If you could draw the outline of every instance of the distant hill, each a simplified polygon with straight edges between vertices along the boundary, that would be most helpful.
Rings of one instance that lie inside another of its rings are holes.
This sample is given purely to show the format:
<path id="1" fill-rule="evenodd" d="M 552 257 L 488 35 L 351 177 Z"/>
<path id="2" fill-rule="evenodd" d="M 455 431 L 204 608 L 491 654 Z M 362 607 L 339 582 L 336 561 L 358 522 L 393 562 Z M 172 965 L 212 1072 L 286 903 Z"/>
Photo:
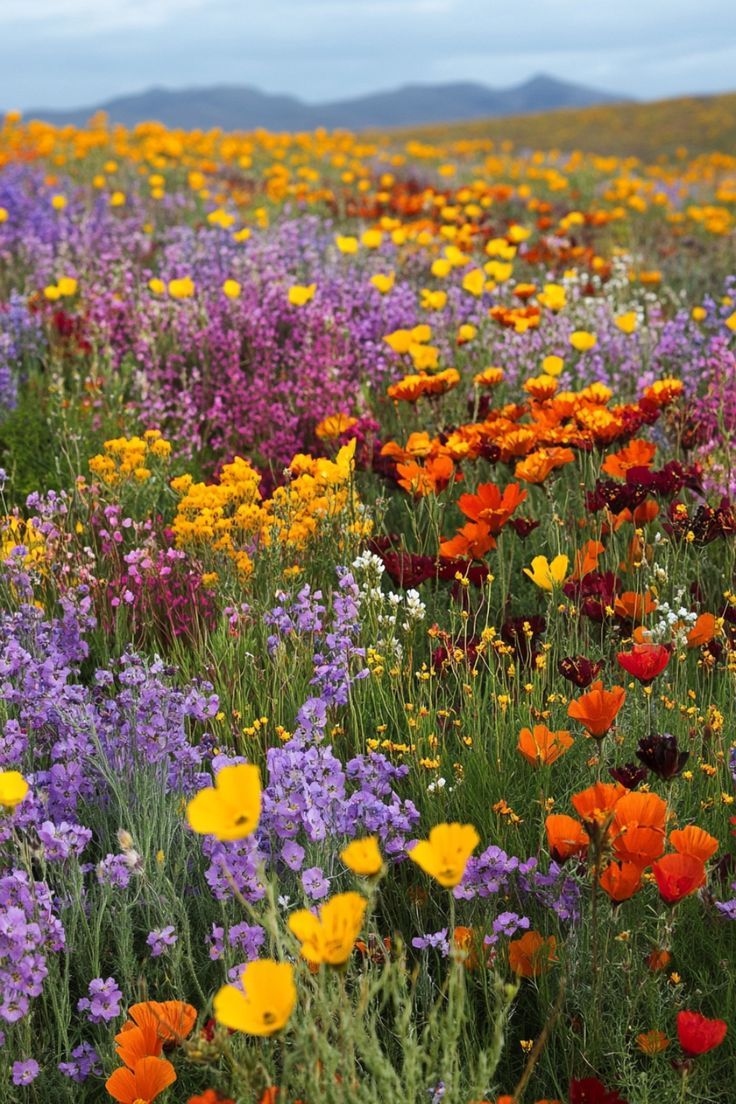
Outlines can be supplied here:
<path id="1" fill-rule="evenodd" d="M 478 83 L 410 84 L 394 90 L 320 104 L 309 104 L 293 96 L 264 93 L 253 87 L 229 85 L 175 90 L 156 88 L 79 109 L 59 110 L 40 108 L 25 113 L 27 117 L 45 120 L 57 125 L 83 125 L 95 112 L 105 111 L 112 122 L 130 126 L 156 119 L 171 128 L 245 130 L 263 128 L 275 131 L 309 130 L 318 127 L 354 129 L 404 127 L 491 117 L 622 102 L 626 98 L 541 74 L 515 86 L 497 90 Z"/>
<path id="2" fill-rule="evenodd" d="M 462 139 L 489 138 L 497 142 L 510 141 L 518 148 L 573 150 L 622 157 L 637 156 L 643 159 L 672 158 L 682 146 L 691 155 L 716 151 L 736 157 L 736 92 L 723 94 L 683 97 L 644 103 L 626 103 L 592 106 L 580 109 L 551 110 L 546 112 L 414 128 L 396 136 L 420 138 L 428 142 L 444 142 Z"/>

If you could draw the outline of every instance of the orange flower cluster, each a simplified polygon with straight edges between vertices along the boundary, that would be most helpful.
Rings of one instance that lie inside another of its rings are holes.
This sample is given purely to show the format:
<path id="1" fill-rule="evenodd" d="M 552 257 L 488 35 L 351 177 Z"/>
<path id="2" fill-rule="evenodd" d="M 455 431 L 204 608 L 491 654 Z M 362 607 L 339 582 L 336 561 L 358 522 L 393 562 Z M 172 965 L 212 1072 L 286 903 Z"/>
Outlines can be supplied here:
<path id="1" fill-rule="evenodd" d="M 705 864 L 717 850 L 717 840 L 695 825 L 670 833 L 669 840 L 675 851 L 665 855 L 667 803 L 655 793 L 630 791 L 618 783 L 597 782 L 572 796 L 572 803 L 581 820 L 562 814 L 551 814 L 546 818 L 545 826 L 550 852 L 557 861 L 584 854 L 592 841 L 597 846 L 593 872 L 606 894 L 617 904 L 629 899 L 641 888 L 643 872 L 650 866 L 662 897 L 668 904 L 674 904 L 703 885 L 706 878 Z"/>
<path id="2" fill-rule="evenodd" d="M 183 1041 L 191 1032 L 197 1017 L 196 1010 L 190 1005 L 180 1001 L 148 1001 L 131 1006 L 129 1013 L 130 1018 L 115 1037 L 116 1051 L 123 1065 L 114 1071 L 105 1084 L 108 1092 L 119 1104 L 149 1104 L 177 1079 L 172 1063 L 161 1056 L 165 1045 L 170 1046 Z"/>

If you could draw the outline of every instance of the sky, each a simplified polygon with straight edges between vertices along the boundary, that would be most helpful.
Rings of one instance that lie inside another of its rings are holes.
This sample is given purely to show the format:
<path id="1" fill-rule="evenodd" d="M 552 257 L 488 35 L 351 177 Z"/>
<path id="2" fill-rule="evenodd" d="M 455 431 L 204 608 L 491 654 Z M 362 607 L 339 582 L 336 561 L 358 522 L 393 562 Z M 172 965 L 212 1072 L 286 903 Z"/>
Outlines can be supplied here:
<path id="1" fill-rule="evenodd" d="M 339 99 L 413 82 L 476 81 L 499 88 L 518 83 L 540 72 L 641 99 L 736 90 L 736 0 L 405 0 L 0 0 L 0 109 L 61 108 L 94 105 L 118 95 L 161 85 L 172 88 L 228 83 L 252 85 L 269 92 L 287 92 L 310 102 Z"/>

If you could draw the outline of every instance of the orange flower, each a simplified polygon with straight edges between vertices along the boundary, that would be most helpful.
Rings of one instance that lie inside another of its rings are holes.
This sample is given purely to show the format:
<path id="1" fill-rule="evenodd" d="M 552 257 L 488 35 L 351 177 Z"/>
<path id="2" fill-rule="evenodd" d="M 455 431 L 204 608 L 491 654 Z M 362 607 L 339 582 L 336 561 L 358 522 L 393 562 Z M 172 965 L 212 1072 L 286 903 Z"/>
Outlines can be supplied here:
<path id="1" fill-rule="evenodd" d="M 624 479 L 629 470 L 636 467 L 650 468 L 656 451 L 656 445 L 640 439 L 633 439 L 623 448 L 607 457 L 602 466 L 602 471 L 611 476 Z"/>
<path id="2" fill-rule="evenodd" d="M 637 1036 L 637 1045 L 640 1051 L 646 1055 L 651 1057 L 663 1052 L 669 1046 L 669 1041 L 664 1033 L 655 1029 L 653 1029 L 645 1033 L 642 1033 Z"/>
<path id="3" fill-rule="evenodd" d="M 673 905 L 700 888 L 705 883 L 706 877 L 704 862 L 694 856 L 681 854 L 675 852 L 663 856 L 652 868 L 662 899 L 667 903 Z"/>
<path id="4" fill-rule="evenodd" d="M 496 542 L 485 523 L 477 523 L 469 522 L 458 531 L 455 537 L 441 542 L 439 548 L 440 556 L 444 558 L 469 557 L 473 559 L 482 560 L 487 552 L 496 547 Z"/>
<path id="5" fill-rule="evenodd" d="M 531 454 L 524 459 L 517 462 L 514 473 L 516 477 L 532 484 L 541 484 L 553 470 L 557 469 L 574 460 L 574 454 L 570 448 L 552 448 L 540 450 Z"/>
<path id="6" fill-rule="evenodd" d="M 553 732 L 546 725 L 538 724 L 531 730 L 527 728 L 522 729 L 519 735 L 518 749 L 522 755 L 532 766 L 549 765 L 553 763 L 565 753 L 572 745 L 574 741 L 569 732 L 564 730 Z"/>
<path id="7" fill-rule="evenodd" d="M 135 1004 L 129 1008 L 129 1015 L 136 1025 L 146 1031 L 152 1024 L 160 1040 L 164 1043 L 178 1042 L 187 1037 L 191 1031 L 197 1019 L 196 1009 L 186 1002 L 175 1000 L 162 1002 L 150 1001 Z"/>
<path id="8" fill-rule="evenodd" d="M 516 483 L 508 484 L 503 493 L 495 483 L 479 484 L 475 494 L 464 494 L 459 497 L 458 505 L 462 513 L 472 521 L 484 523 L 492 534 L 498 533 L 511 517 L 514 512 L 527 498 L 527 492 Z"/>
<path id="9" fill-rule="evenodd" d="M 423 497 L 445 489 L 455 474 L 454 464 L 451 458 L 445 454 L 435 457 L 429 457 L 423 466 L 412 460 L 407 463 L 397 463 L 397 472 L 401 477 L 398 481 L 400 487 L 417 496 Z"/>
<path id="10" fill-rule="evenodd" d="M 572 579 L 579 580 L 589 573 L 597 570 L 599 556 L 605 552 L 605 547 L 600 541 L 588 540 L 581 550 L 577 551 L 575 555 L 574 568 Z"/>
<path id="11" fill-rule="evenodd" d="M 615 686 L 609 691 L 603 689 L 602 680 L 596 680 L 587 692 L 578 699 L 571 702 L 568 707 L 568 716 L 579 721 L 593 737 L 600 739 L 609 731 L 627 695 L 624 688 Z"/>
<path id="12" fill-rule="evenodd" d="M 679 854 L 692 856 L 704 863 L 708 861 L 717 851 L 719 844 L 717 839 L 695 825 L 690 825 L 684 829 L 676 830 L 670 833 L 670 843 Z"/>
<path id="13" fill-rule="evenodd" d="M 617 802 L 614 809 L 612 826 L 613 848 L 618 858 L 625 862 L 631 863 L 642 869 L 663 854 L 665 843 L 665 830 L 666 804 L 657 794 L 649 793 L 629 792 Z"/>
<path id="14" fill-rule="evenodd" d="M 671 961 L 671 953 L 665 949 L 654 949 L 646 958 L 646 963 L 650 971 L 655 973 L 660 972 L 667 968 Z"/>
<path id="15" fill-rule="evenodd" d="M 711 613 L 707 612 L 699 615 L 694 625 L 687 636 L 687 641 L 688 647 L 696 647 L 701 646 L 710 642 L 716 634 L 716 617 Z"/>
<path id="16" fill-rule="evenodd" d="M 522 977 L 530 977 L 537 976 L 547 970 L 555 960 L 556 940 L 554 936 L 545 937 L 535 931 L 530 931 L 520 938 L 511 941 L 508 948 L 509 964 L 513 972 Z"/>
<path id="17" fill-rule="evenodd" d="M 625 787 L 617 783 L 609 783 L 597 782 L 588 788 L 573 795 L 571 800 L 574 807 L 585 824 L 596 826 L 606 825 L 610 824 L 616 803 L 628 792 Z"/>
<path id="18" fill-rule="evenodd" d="M 588 834 L 577 820 L 564 814 L 550 814 L 545 821 L 545 828 L 550 852 L 555 861 L 562 862 L 575 855 L 585 851 L 590 841 Z"/>
<path id="19" fill-rule="evenodd" d="M 641 868 L 632 862 L 611 862 L 600 877 L 598 882 L 605 892 L 615 903 L 620 903 L 631 898 L 641 887 Z"/>
<path id="20" fill-rule="evenodd" d="M 636 623 L 641 622 L 644 617 L 656 609 L 656 604 L 648 590 L 642 595 L 634 591 L 627 591 L 616 597 L 614 607 L 616 615 L 621 618 Z"/>
<path id="21" fill-rule="evenodd" d="M 157 1057 L 149 1056 L 137 1061 L 134 1071 L 124 1067 L 116 1069 L 106 1082 L 107 1092 L 120 1104 L 149 1104 L 177 1079 L 173 1065 L 169 1061 Z"/>
<path id="22" fill-rule="evenodd" d="M 463 964 L 467 970 L 473 970 L 477 969 L 479 963 L 477 949 L 478 951 L 478 942 L 476 934 L 472 928 L 461 926 L 454 927 L 453 940 L 454 946 L 457 951 L 464 952 Z"/>

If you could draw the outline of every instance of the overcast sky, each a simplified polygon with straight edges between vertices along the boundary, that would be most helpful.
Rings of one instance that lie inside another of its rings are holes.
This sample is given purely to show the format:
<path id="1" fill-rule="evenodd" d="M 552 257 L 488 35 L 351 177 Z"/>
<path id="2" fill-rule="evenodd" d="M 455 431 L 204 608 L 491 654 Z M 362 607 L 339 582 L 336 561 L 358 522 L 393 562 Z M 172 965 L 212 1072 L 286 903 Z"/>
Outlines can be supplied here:
<path id="1" fill-rule="evenodd" d="M 736 90 L 736 0 L 216 0 L 0 0 L 0 108 L 63 107 L 85 106 L 159 83 L 172 88 L 219 83 L 251 84 L 269 92 L 289 92 L 314 102 L 388 88 L 410 81 L 477 80 L 492 86 L 507 86 L 541 72 L 641 98 L 658 98 L 682 93 Z"/>

